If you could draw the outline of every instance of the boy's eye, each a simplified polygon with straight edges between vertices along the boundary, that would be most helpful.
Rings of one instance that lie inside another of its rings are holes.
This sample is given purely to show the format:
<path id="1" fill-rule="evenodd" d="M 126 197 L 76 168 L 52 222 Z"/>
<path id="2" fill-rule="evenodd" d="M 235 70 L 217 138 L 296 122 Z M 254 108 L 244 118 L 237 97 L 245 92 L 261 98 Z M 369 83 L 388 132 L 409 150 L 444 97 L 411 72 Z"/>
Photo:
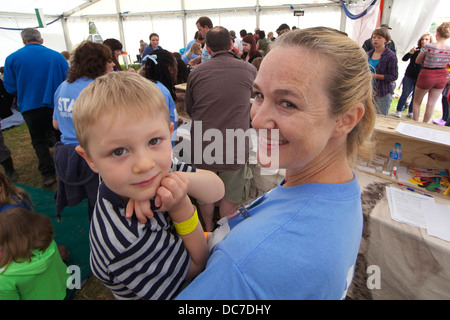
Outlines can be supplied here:
<path id="1" fill-rule="evenodd" d="M 153 138 L 149 141 L 149 145 L 156 145 L 160 143 L 161 142 L 161 138 Z"/>
<path id="2" fill-rule="evenodd" d="M 112 156 L 117 157 L 124 155 L 127 151 L 123 148 L 117 148 L 119 149 L 115 149 L 111 154 Z"/>

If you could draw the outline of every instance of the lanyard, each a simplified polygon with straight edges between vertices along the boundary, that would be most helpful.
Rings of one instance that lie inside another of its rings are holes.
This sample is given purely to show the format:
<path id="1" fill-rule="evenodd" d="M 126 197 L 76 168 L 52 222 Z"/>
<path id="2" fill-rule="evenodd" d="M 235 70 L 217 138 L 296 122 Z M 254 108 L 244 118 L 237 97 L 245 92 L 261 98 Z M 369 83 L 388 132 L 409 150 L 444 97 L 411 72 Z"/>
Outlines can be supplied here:
<path id="1" fill-rule="evenodd" d="M 209 252 L 211 253 L 216 244 L 223 240 L 227 234 L 231 231 L 230 224 L 232 222 L 238 218 L 243 218 L 243 221 L 251 216 L 250 210 L 254 208 L 265 200 L 267 193 L 265 193 L 254 200 L 250 200 L 249 202 L 245 203 L 237 209 L 234 213 L 223 218 L 218 221 L 218 226 L 213 232 L 210 236 L 208 240 L 208 244 Z"/>

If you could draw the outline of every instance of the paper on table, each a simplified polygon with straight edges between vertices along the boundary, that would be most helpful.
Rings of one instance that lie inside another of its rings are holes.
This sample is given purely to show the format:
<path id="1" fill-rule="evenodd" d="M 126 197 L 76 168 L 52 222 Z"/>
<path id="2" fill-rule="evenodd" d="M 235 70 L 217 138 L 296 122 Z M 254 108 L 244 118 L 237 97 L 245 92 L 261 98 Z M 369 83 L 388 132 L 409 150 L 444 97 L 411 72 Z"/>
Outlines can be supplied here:
<path id="1" fill-rule="evenodd" d="M 426 226 L 428 235 L 438 237 L 442 239 L 450 242 L 450 206 L 446 205 L 443 205 L 435 203 L 435 210 L 428 210 L 425 216 Z"/>
<path id="2" fill-rule="evenodd" d="M 397 188 L 386 186 L 386 192 L 390 209 L 391 217 L 394 220 L 422 228 L 426 228 L 425 215 L 425 211 L 429 210 L 430 206 L 434 205 L 434 199 L 414 192 L 406 191 Z"/>
<path id="3" fill-rule="evenodd" d="M 400 122 L 397 127 L 396 131 L 405 135 L 411 136 L 425 140 L 439 143 L 447 145 L 450 145 L 450 132 L 442 131 L 409 124 L 404 122 Z"/>

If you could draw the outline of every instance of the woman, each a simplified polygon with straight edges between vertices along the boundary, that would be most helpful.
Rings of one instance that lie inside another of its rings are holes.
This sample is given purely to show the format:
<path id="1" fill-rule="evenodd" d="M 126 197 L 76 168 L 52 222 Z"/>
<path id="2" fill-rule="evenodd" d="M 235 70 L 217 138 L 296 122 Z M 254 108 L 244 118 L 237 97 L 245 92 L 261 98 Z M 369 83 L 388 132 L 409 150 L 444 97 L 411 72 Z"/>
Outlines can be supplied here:
<path id="1" fill-rule="evenodd" d="M 358 44 L 339 31 L 322 27 L 287 32 L 279 37 L 262 63 L 254 84 L 255 99 L 251 110 L 252 124 L 259 134 L 258 162 L 264 164 L 264 150 L 277 151 L 279 168 L 286 168 L 285 178 L 278 186 L 238 211 L 236 215 L 221 219 L 221 226 L 210 236 L 211 255 L 206 268 L 177 298 L 186 299 L 340 299 L 345 297 L 352 278 L 362 232 L 362 214 L 359 185 L 351 167 L 354 158 L 372 132 L 375 116 L 372 100 L 371 77 L 365 52 Z M 226 235 L 215 246 L 221 232 Z"/>
<path id="2" fill-rule="evenodd" d="M 408 53 L 406 53 L 402 59 L 404 61 L 410 60 L 409 64 L 405 72 L 405 75 L 402 81 L 402 94 L 398 100 L 397 109 L 395 116 L 401 119 L 401 111 L 402 111 L 407 99 L 412 96 L 410 105 L 409 106 L 408 117 L 413 118 L 413 110 L 414 90 L 417 80 L 419 74 L 422 68 L 422 65 L 416 63 L 416 59 L 422 48 L 427 44 L 434 42 L 433 36 L 429 33 L 425 33 L 417 42 L 417 47 L 413 47 Z"/>
<path id="3" fill-rule="evenodd" d="M 398 77 L 398 62 L 395 53 L 386 47 L 391 38 L 387 28 L 378 28 L 373 31 L 371 39 L 374 49 L 367 52 L 368 57 L 374 83 L 373 85 L 376 92 L 374 100 L 377 106 L 377 113 L 388 115 L 391 102 L 395 87 L 395 81 Z"/>
<path id="4" fill-rule="evenodd" d="M 261 53 L 256 49 L 256 46 L 254 38 L 250 35 L 247 35 L 242 39 L 243 51 L 241 58 L 245 61 L 252 63 L 253 59 L 257 57 L 262 57 Z"/>
<path id="5" fill-rule="evenodd" d="M 267 54 L 270 48 L 269 49 L 269 44 L 271 41 L 271 40 L 265 37 L 265 32 L 261 30 L 259 32 L 259 38 L 256 45 L 256 50 L 258 51 L 262 50 L 264 54 L 264 56 Z"/>
<path id="6" fill-rule="evenodd" d="M 85 88 L 96 78 L 107 73 L 112 72 L 115 65 L 111 51 L 108 46 L 90 41 L 84 41 L 75 50 L 71 63 L 67 79 L 57 89 L 54 96 L 54 101 L 53 126 L 61 132 L 61 141 L 55 145 L 55 165 L 58 179 L 56 195 L 55 199 L 56 203 L 56 213 L 58 217 L 66 206 L 72 206 L 76 205 L 86 198 L 89 198 L 88 207 L 88 215 L 91 216 L 96 199 L 98 184 L 98 175 L 93 172 L 88 166 L 86 162 L 76 153 L 75 148 L 79 143 L 75 133 L 75 129 L 72 119 L 72 114 L 73 106 L 81 91 Z"/>
<path id="7" fill-rule="evenodd" d="M 161 48 L 163 47 L 159 46 L 159 35 L 155 33 L 151 33 L 149 37 L 150 43 L 150 45 L 145 48 L 142 54 L 142 58 L 143 60 L 145 56 L 151 53 L 155 50 L 163 49 Z M 144 64 L 144 62 L 141 63 Z"/>
<path id="8" fill-rule="evenodd" d="M 193 42 L 191 46 L 188 51 L 183 54 L 182 59 L 185 64 L 190 64 L 190 61 L 195 58 L 201 55 L 202 51 L 202 48 L 200 43 L 198 42 Z"/>
<path id="9" fill-rule="evenodd" d="M 420 114 L 420 108 L 424 97 L 428 92 L 428 98 L 425 113 L 423 118 L 423 122 L 428 122 L 433 114 L 436 103 L 441 97 L 443 91 L 447 83 L 447 74 L 446 67 L 450 60 L 450 22 L 444 22 L 436 29 L 436 43 L 426 45 L 421 51 L 416 60 L 416 63 L 424 65 L 418 77 L 415 92 L 415 97 L 413 103 L 413 119 L 418 122 Z"/>
<path id="10" fill-rule="evenodd" d="M 120 41 L 116 39 L 110 38 L 111 39 L 107 39 L 102 43 L 105 45 L 109 47 L 112 53 L 112 60 L 114 64 L 113 72 L 114 71 L 121 71 L 123 70 L 119 63 L 118 58 L 122 53 L 123 46 L 121 42 Z"/>

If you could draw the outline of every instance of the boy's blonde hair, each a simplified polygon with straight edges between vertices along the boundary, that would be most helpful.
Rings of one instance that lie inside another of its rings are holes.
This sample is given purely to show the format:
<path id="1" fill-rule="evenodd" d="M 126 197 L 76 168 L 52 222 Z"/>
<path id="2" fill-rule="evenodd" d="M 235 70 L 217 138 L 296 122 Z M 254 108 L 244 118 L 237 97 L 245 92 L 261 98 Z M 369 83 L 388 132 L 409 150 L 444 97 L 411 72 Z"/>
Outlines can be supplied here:
<path id="1" fill-rule="evenodd" d="M 127 72 L 113 72 L 97 78 L 82 91 L 75 102 L 73 112 L 73 121 L 78 141 L 81 147 L 88 151 L 87 147 L 88 143 L 88 130 L 94 127 L 99 118 L 105 115 L 115 119 L 119 116 L 123 116 L 130 119 L 130 125 L 133 125 L 133 120 L 139 119 L 144 115 L 162 115 L 170 128 L 170 119 L 167 105 L 163 95 L 159 89 L 149 80 L 135 73 Z"/>

